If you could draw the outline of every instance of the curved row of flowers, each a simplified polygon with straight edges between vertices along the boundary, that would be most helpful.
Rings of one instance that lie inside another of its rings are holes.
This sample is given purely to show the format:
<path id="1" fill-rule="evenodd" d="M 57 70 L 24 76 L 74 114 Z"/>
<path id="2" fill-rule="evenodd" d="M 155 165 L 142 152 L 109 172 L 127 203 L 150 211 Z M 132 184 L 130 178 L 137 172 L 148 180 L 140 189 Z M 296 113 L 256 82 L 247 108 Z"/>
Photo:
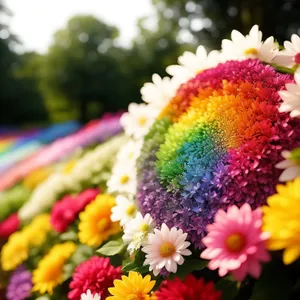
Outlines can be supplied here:
<path id="1" fill-rule="evenodd" d="M 7 299 L 25 299 L 34 293 L 35 297 L 46 295 L 54 299 L 64 292 L 70 300 L 197 299 L 209 300 L 232 299 L 253 278 L 259 281 L 266 267 L 278 262 L 281 267 L 295 263 L 300 257 L 300 75 L 300 37 L 293 35 L 291 40 L 284 43 L 283 51 L 271 36 L 262 42 L 262 34 L 255 25 L 246 37 L 234 29 L 230 40 L 223 40 L 221 51 L 208 52 L 200 45 L 195 53 L 185 52 L 178 60 L 179 64 L 166 68 L 172 78 L 153 75 L 153 83 L 146 83 L 141 90 L 143 104 L 132 103 L 120 119 L 127 138 L 120 138 L 123 142 L 102 194 L 93 180 L 93 166 L 101 165 L 101 145 L 94 156 L 64 176 L 70 180 L 70 190 L 78 192 L 66 196 L 56 203 L 57 194 L 50 198 L 45 192 L 52 177 L 38 187 L 20 215 L 24 221 L 36 216 L 30 223 L 11 235 L 1 251 L 1 264 L 4 271 L 13 271 L 7 290 Z M 234 284 L 235 294 L 231 299 L 222 288 L 222 280 L 241 283 Z M 72 188 L 81 182 L 89 183 L 89 189 Z M 293 289 L 300 274 L 295 267 L 292 284 Z M 48 198 L 35 200 L 38 192 Z M 212 271 L 208 277 L 202 272 L 205 268 Z M 276 288 L 271 284 L 266 289 Z M 49 209 L 49 213 L 39 214 Z"/>

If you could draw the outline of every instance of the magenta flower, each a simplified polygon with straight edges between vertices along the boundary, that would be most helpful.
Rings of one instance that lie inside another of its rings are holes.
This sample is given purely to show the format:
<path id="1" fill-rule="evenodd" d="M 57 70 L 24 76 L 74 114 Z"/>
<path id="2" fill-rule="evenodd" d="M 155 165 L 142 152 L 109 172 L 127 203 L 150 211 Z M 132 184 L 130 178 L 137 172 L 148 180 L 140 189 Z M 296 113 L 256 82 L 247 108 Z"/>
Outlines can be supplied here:
<path id="1" fill-rule="evenodd" d="M 220 209 L 215 216 L 215 223 L 207 226 L 208 234 L 202 241 L 207 248 L 201 253 L 201 258 L 210 260 L 208 268 L 212 270 L 219 269 L 219 276 L 224 276 L 230 271 L 236 280 L 241 281 L 249 274 L 255 278 L 259 277 L 261 273 L 261 263 L 271 260 L 269 254 L 265 248 L 265 241 L 268 237 L 268 233 L 263 233 L 261 229 L 262 223 L 262 211 L 258 208 L 252 212 L 250 205 L 246 203 L 240 209 L 234 205 L 228 208 L 227 213 Z"/>

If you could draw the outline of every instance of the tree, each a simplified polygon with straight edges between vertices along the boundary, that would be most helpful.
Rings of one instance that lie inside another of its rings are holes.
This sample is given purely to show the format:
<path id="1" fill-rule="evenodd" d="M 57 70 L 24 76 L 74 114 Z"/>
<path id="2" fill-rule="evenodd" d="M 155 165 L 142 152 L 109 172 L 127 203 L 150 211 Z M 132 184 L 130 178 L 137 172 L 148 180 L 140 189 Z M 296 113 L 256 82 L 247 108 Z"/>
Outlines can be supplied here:
<path id="1" fill-rule="evenodd" d="M 51 90 L 55 96 L 68 101 L 77 111 L 80 115 L 80 120 L 83 122 L 90 118 L 89 108 L 92 106 L 98 116 L 104 111 L 113 111 L 126 107 L 129 100 L 127 98 L 128 94 L 123 72 L 122 66 L 125 53 L 123 49 L 115 47 L 115 40 L 118 36 L 118 31 L 115 27 L 109 26 L 91 16 L 76 16 L 69 20 L 67 27 L 56 32 L 54 36 L 54 41 L 43 61 L 41 73 L 42 83 L 45 89 Z"/>
<path id="2" fill-rule="evenodd" d="M 296 33 L 300 26 L 300 21 L 299 17 L 300 11 L 300 1 L 294 0 L 218 0 L 194 0 L 190 1 L 182 0 L 151 0 L 157 9 L 159 16 L 168 20 L 181 36 L 192 34 L 193 39 L 196 43 L 205 45 L 209 48 L 219 49 L 222 39 L 229 37 L 231 30 L 236 29 L 246 34 L 254 24 L 258 24 L 263 32 L 265 37 L 273 35 L 282 43 L 284 40 L 289 39 L 292 33 Z"/>
<path id="3" fill-rule="evenodd" d="M 11 34 L 7 25 L 0 22 L 0 88 L 1 92 L 0 105 L 0 124 L 16 124 L 29 123 L 47 120 L 47 115 L 40 92 L 37 87 L 37 81 L 30 76 L 25 77 L 17 75 L 17 71 L 25 65 L 27 60 L 25 55 L 18 55 L 11 49 L 13 45 L 19 43 L 16 37 Z M 4 6 L 2 2 L 0 2 L 0 13 L 10 15 L 10 13 Z"/>

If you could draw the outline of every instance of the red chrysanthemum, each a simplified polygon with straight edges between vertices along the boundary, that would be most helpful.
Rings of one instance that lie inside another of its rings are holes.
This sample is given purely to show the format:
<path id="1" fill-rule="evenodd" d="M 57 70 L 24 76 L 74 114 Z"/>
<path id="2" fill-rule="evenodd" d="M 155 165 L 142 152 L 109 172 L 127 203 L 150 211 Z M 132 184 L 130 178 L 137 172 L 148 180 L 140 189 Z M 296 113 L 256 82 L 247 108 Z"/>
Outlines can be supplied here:
<path id="1" fill-rule="evenodd" d="M 87 189 L 75 197 L 70 196 L 68 195 L 64 197 L 60 201 L 56 203 L 52 209 L 51 214 L 51 223 L 54 229 L 58 232 L 62 232 L 66 231 L 69 225 L 74 222 L 79 213 L 85 208 L 85 206 L 95 199 L 95 197 L 100 193 L 99 189 Z"/>
<path id="2" fill-rule="evenodd" d="M 0 237 L 2 238 L 6 238 L 10 236 L 13 233 L 18 230 L 20 225 L 20 221 L 18 217 L 17 213 L 13 213 L 15 214 L 12 214 L 7 218 L 1 222 L 0 223 Z"/>
<path id="3" fill-rule="evenodd" d="M 121 266 L 116 268 L 111 265 L 109 258 L 105 258 L 96 256 L 93 256 L 88 260 L 82 263 L 76 267 L 72 280 L 69 286 L 71 290 L 68 294 L 68 299 L 73 300 L 80 300 L 81 294 L 86 292 L 89 288 L 92 294 L 98 293 L 101 297 L 101 299 L 105 299 L 109 295 L 108 288 L 113 286 L 113 280 L 121 278 Z"/>
<path id="4" fill-rule="evenodd" d="M 213 282 L 205 283 L 203 278 L 198 279 L 193 275 L 189 274 L 182 282 L 178 277 L 173 280 L 167 280 L 163 281 L 159 289 L 155 294 L 158 300 L 221 300 L 221 292 L 216 290 Z"/>

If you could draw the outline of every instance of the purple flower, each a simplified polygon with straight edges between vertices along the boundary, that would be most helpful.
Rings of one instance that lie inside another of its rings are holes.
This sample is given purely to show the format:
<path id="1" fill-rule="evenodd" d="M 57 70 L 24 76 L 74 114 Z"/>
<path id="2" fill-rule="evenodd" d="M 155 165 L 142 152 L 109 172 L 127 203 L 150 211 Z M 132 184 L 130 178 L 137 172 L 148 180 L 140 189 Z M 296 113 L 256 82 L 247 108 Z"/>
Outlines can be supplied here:
<path id="1" fill-rule="evenodd" d="M 26 270 L 24 266 L 21 266 L 15 270 L 10 279 L 9 284 L 7 290 L 6 296 L 8 300 L 22 300 L 27 298 L 31 295 L 32 283 L 31 279 L 32 277 L 31 273 L 27 270 Z"/>

